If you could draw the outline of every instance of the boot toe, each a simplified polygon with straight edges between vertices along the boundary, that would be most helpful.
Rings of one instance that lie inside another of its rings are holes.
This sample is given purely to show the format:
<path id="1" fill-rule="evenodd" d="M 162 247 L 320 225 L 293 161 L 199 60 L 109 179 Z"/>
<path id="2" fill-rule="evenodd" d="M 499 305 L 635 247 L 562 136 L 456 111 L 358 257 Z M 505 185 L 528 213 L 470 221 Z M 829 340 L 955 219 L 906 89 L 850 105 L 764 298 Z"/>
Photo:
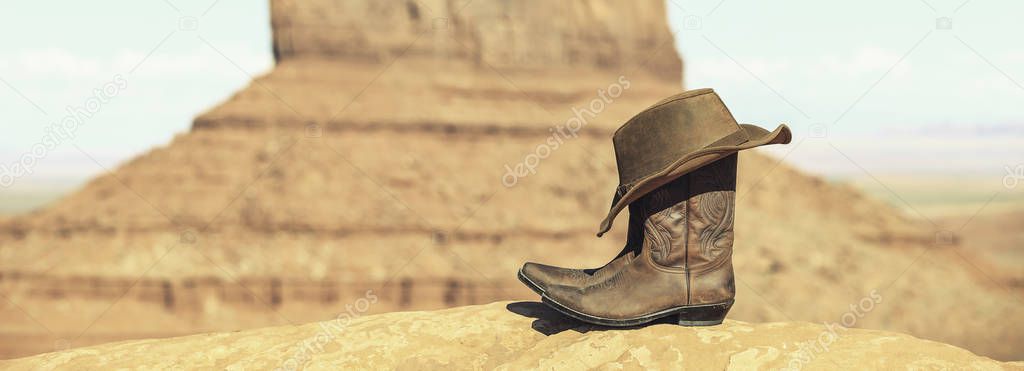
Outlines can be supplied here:
<path id="1" fill-rule="evenodd" d="M 574 302 L 581 298 L 582 294 L 581 290 L 579 288 L 562 285 L 551 285 L 546 292 L 546 296 L 550 299 L 554 300 L 562 304 L 566 304 Z"/>
<path id="2" fill-rule="evenodd" d="M 530 262 L 526 262 L 523 266 L 520 271 L 523 276 L 528 280 L 527 284 L 534 286 L 535 290 L 543 292 L 555 281 L 559 268 L 542 264 Z"/>
<path id="3" fill-rule="evenodd" d="M 570 286 L 560 285 L 551 285 L 546 289 L 544 296 L 548 299 L 563 307 L 576 311 L 580 311 L 581 302 L 584 297 L 583 292 L 578 288 Z"/>

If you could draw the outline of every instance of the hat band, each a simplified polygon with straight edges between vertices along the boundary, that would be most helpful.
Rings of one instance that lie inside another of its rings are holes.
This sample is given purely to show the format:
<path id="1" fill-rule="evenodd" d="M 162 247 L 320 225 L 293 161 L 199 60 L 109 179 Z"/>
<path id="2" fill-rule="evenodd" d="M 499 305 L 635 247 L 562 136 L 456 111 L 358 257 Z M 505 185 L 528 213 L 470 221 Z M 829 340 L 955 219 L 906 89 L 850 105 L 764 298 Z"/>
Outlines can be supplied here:
<path id="1" fill-rule="evenodd" d="M 737 146 L 750 140 L 744 129 L 740 129 L 698 149 L 681 155 L 680 157 L 662 167 L 657 171 L 648 173 L 635 175 L 630 179 L 620 179 L 620 184 L 619 188 L 631 188 L 632 184 L 653 174 L 659 173 L 672 166 L 681 158 L 697 152 L 717 147 L 726 146 Z M 619 169 L 623 168 L 622 164 L 618 164 Z M 625 174 L 620 172 L 620 176 Z"/>

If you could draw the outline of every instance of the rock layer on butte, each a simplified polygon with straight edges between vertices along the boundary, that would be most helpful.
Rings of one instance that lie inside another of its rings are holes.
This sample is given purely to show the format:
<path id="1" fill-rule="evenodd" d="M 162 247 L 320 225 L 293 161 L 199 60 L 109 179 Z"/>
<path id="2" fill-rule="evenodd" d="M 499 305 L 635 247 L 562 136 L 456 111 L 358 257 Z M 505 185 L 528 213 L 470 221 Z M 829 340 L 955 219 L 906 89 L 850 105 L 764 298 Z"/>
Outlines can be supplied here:
<path id="1" fill-rule="evenodd" d="M 929 369 L 1024 370 L 1024 363 L 1000 363 L 956 347 L 892 332 L 840 328 L 833 330 L 821 325 L 800 322 L 752 323 L 730 320 L 719 326 L 686 328 L 666 323 L 633 330 L 613 330 L 588 326 L 566 318 L 535 302 L 501 303 L 456 308 L 434 312 L 402 312 L 294 326 L 268 328 L 229 333 L 216 333 L 160 340 L 129 341 L 47 354 L 0 363 L 0 367 L 15 370 L 146 368 L 155 369 L 295 369 L 318 370 L 358 369 L 568 369 L 631 369 L 760 370 L 777 369 L 810 370 Z"/>
<path id="2" fill-rule="evenodd" d="M 525 259 L 578 267 L 599 265 L 620 249 L 626 222 L 601 239 L 593 237 L 618 182 L 609 135 L 632 114 L 682 88 L 682 65 L 666 20 L 664 1 L 575 0 L 571 1 L 272 1 L 271 8 L 276 67 L 204 114 L 170 144 L 137 157 L 45 209 L 0 222 L 0 291 L 8 300 L 0 301 L 0 358 L 132 338 L 147 338 L 308 322 L 333 317 L 349 303 L 372 294 L 380 298 L 370 312 L 438 308 L 534 296 L 513 277 Z M 1024 314 L 1005 305 L 1020 296 L 985 284 L 944 248 L 934 248 L 935 232 L 852 190 L 828 184 L 751 151 L 740 158 L 735 242 L 738 298 L 731 318 L 752 321 L 836 321 L 874 292 L 884 300 L 856 318 L 855 326 L 893 330 L 950 343 L 999 358 L 1022 358 Z M 576 118 L 581 128 L 570 135 L 560 128 Z M 516 179 L 507 175 L 521 163 L 531 168 Z"/>

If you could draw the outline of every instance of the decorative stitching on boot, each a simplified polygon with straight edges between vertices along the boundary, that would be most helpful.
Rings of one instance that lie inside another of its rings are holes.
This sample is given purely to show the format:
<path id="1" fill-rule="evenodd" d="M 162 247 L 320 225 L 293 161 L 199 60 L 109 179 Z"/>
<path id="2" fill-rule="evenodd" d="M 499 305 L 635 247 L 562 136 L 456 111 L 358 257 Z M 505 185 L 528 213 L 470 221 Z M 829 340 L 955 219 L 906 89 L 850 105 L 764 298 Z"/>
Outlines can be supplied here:
<path id="1" fill-rule="evenodd" d="M 699 194 L 693 196 L 695 225 L 698 239 L 696 253 L 710 263 L 725 251 L 732 247 L 735 209 L 735 160 L 718 162 L 705 167 L 693 174 L 693 186 Z"/>
<path id="2" fill-rule="evenodd" d="M 675 244 L 681 244 L 687 232 L 686 219 L 688 205 L 687 201 L 686 178 L 680 178 L 649 193 L 639 200 L 639 208 L 644 214 L 642 247 L 649 251 L 653 262 L 666 267 L 683 268 L 685 256 L 672 257 L 685 252 L 677 252 Z"/>
<path id="3" fill-rule="evenodd" d="M 698 196 L 698 206 L 703 218 L 710 224 L 700 231 L 699 252 L 702 256 L 710 260 L 720 255 L 723 250 L 731 246 L 731 235 L 734 219 L 734 202 L 730 192 L 710 192 Z"/>
<path id="4" fill-rule="evenodd" d="M 643 243 L 645 248 L 650 249 L 654 261 L 661 263 L 667 258 L 671 248 L 671 239 L 670 232 L 660 222 L 663 216 L 658 213 L 648 218 L 645 222 L 644 233 L 645 237 Z"/>
<path id="5" fill-rule="evenodd" d="M 648 217 L 644 224 L 644 247 L 650 249 L 653 260 L 659 264 L 666 266 L 681 266 L 683 262 L 670 262 L 670 256 L 673 252 L 676 241 L 684 238 L 686 234 L 686 202 L 681 202 Z"/>

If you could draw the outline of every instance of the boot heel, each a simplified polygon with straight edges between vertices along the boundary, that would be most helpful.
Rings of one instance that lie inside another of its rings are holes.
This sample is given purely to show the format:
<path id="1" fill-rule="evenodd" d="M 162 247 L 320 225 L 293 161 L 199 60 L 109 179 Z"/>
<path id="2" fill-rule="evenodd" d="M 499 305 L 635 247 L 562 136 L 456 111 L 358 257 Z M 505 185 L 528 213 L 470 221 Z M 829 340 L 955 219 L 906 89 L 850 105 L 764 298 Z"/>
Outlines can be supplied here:
<path id="1" fill-rule="evenodd" d="M 728 302 L 713 304 L 682 308 L 678 313 L 678 324 L 682 326 L 709 326 L 721 324 L 733 304 L 733 300 L 726 301 Z"/>

